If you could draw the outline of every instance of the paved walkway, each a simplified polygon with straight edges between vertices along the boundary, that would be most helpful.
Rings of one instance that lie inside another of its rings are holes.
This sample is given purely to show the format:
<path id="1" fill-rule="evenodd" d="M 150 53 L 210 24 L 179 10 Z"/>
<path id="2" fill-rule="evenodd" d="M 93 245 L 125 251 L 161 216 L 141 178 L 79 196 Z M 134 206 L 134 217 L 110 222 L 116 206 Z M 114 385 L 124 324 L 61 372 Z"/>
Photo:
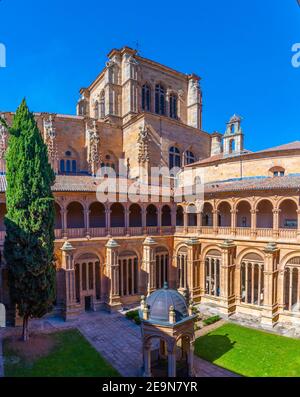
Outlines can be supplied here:
<path id="1" fill-rule="evenodd" d="M 58 318 L 51 318 L 40 320 L 31 321 L 30 326 L 31 332 L 37 332 L 46 333 L 71 328 L 77 328 L 102 356 L 117 369 L 122 376 L 126 377 L 139 376 L 142 363 L 142 353 L 141 332 L 140 327 L 119 313 L 115 313 L 111 314 L 103 311 L 82 314 L 77 320 L 66 322 Z M 232 373 L 203 360 L 195 356 L 194 360 L 195 364 L 195 375 L 198 377 L 221 377 L 238 376 Z M 21 332 L 20 328 L 7 328 L 0 331 L 0 377 L 3 366 L 2 353 L 2 343 L 1 336 L 15 335 Z"/>

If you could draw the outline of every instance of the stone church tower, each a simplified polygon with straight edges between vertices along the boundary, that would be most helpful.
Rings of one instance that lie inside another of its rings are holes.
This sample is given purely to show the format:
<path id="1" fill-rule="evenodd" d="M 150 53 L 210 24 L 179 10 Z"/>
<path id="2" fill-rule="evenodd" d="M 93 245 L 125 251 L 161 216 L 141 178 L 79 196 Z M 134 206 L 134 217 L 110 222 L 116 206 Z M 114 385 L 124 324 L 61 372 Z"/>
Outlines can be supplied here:
<path id="1" fill-rule="evenodd" d="M 238 154 L 242 152 L 244 148 L 244 137 L 241 126 L 241 122 L 242 120 L 240 116 L 234 115 L 227 124 L 227 128 L 223 138 L 223 141 L 224 155 Z"/>

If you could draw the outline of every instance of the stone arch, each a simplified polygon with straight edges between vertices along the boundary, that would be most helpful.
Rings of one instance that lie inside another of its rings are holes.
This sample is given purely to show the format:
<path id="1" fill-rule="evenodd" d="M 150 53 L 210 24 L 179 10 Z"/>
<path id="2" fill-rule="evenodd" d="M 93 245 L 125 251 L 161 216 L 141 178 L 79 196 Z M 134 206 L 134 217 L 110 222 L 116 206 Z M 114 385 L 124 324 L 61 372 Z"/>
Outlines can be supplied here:
<path id="1" fill-rule="evenodd" d="M 222 201 L 220 202 L 219 202 L 217 207 L 218 213 L 218 226 L 223 227 L 230 227 L 231 225 L 231 206 L 229 202 L 227 201 Z"/>
<path id="2" fill-rule="evenodd" d="M 285 199 L 280 201 L 279 206 L 278 207 L 280 211 L 279 214 L 279 228 L 296 229 L 298 225 L 298 205 L 295 200 L 291 198 L 287 198 Z"/>
<path id="3" fill-rule="evenodd" d="M 162 207 L 161 216 L 161 225 L 164 226 L 172 226 L 172 222 L 171 209 L 169 205 L 165 205 Z"/>
<path id="4" fill-rule="evenodd" d="M 289 254 L 285 260 L 283 271 L 283 297 L 284 309 L 290 312 L 298 312 L 299 314 L 300 308 L 300 253 L 297 254 L 294 252 Z"/>
<path id="5" fill-rule="evenodd" d="M 163 288 L 165 282 L 169 282 L 169 274 L 170 256 L 168 247 L 162 244 L 159 245 L 159 246 L 155 248 L 155 252 L 156 274 L 156 289 Z"/>
<path id="6" fill-rule="evenodd" d="M 186 209 L 188 216 L 188 226 L 194 227 L 197 226 L 197 208 L 195 204 L 192 203 L 188 205 Z"/>
<path id="7" fill-rule="evenodd" d="M 210 248 L 212 249 L 206 251 L 204 258 L 204 276 L 205 294 L 216 297 L 220 297 L 220 285 L 221 273 L 222 255 L 219 249 Z"/>
<path id="8" fill-rule="evenodd" d="M 251 227 L 251 212 L 252 208 L 251 204 L 248 200 L 244 199 L 241 200 L 240 199 L 236 205 L 237 216 L 236 214 L 236 226 L 239 227 Z"/>
<path id="9" fill-rule="evenodd" d="M 140 205 L 136 203 L 134 203 L 130 205 L 129 210 L 129 227 L 142 227 L 142 210 Z"/>
<path id="10" fill-rule="evenodd" d="M 120 296 L 127 296 L 134 295 L 138 294 L 139 278 L 139 263 L 140 263 L 138 255 L 136 251 L 132 249 L 124 250 L 120 252 L 118 256 L 119 272 L 119 286 Z"/>
<path id="11" fill-rule="evenodd" d="M 146 226 L 150 226 L 148 227 L 154 226 L 158 226 L 158 212 L 157 207 L 153 204 L 151 204 L 147 206 L 146 211 Z"/>
<path id="12" fill-rule="evenodd" d="M 54 225 L 55 229 L 62 229 L 62 220 L 61 211 L 61 207 L 59 203 L 55 201 L 54 204 L 55 217 L 55 221 Z"/>
<path id="13" fill-rule="evenodd" d="M 208 202 L 205 202 L 203 206 L 202 215 L 202 225 L 205 226 L 213 226 L 213 207 L 212 203 Z"/>
<path id="14" fill-rule="evenodd" d="M 89 226 L 92 228 L 102 227 L 106 227 L 106 215 L 105 208 L 104 204 L 97 201 L 92 203 L 91 203 L 89 207 Z"/>
<path id="15" fill-rule="evenodd" d="M 260 199 L 256 204 L 255 209 L 257 213 L 256 216 L 256 227 L 259 228 L 273 228 L 273 213 L 274 207 L 272 201 L 268 199 Z"/>
<path id="16" fill-rule="evenodd" d="M 124 206 L 120 203 L 113 203 L 110 207 L 110 217 L 111 227 L 125 227 L 125 211 Z"/>
<path id="17" fill-rule="evenodd" d="M 182 206 L 178 205 L 177 204 L 176 213 L 176 226 L 180 226 L 179 227 L 184 225 L 184 208 Z"/>
<path id="18" fill-rule="evenodd" d="M 93 250 L 80 250 L 76 255 L 74 259 L 75 275 L 75 282 L 76 300 L 78 304 L 79 304 L 87 310 L 94 310 L 97 304 L 96 302 L 101 300 L 102 293 L 103 267 L 103 258 L 97 253 Z"/>
<path id="19" fill-rule="evenodd" d="M 67 206 L 67 228 L 83 228 L 85 227 L 84 214 L 84 206 L 78 201 L 71 201 Z"/>
<path id="20" fill-rule="evenodd" d="M 264 298 L 264 255 L 256 250 L 248 249 L 246 253 L 241 257 L 240 262 L 240 287 L 241 301 L 242 303 L 260 306 L 263 304 Z"/>

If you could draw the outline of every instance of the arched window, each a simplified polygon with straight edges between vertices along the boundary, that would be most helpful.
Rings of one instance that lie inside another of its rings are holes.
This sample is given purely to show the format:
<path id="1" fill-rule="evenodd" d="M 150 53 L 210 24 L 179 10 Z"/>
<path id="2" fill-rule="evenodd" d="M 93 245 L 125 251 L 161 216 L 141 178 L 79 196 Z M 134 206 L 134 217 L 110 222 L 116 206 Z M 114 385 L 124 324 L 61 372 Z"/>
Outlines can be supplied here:
<path id="1" fill-rule="evenodd" d="M 284 274 L 284 298 L 285 310 L 296 312 L 300 312 L 300 257 L 294 257 L 288 261 L 289 262 L 285 265 Z"/>
<path id="2" fill-rule="evenodd" d="M 179 288 L 187 288 L 188 285 L 187 280 L 187 254 L 188 252 L 186 247 L 182 247 L 178 252 L 177 257 L 177 262 L 178 278 L 178 282 Z"/>
<path id="3" fill-rule="evenodd" d="M 220 273 L 221 257 L 221 253 L 216 250 L 212 250 L 208 252 L 205 261 L 205 294 L 215 296 L 220 296 Z"/>
<path id="4" fill-rule="evenodd" d="M 100 94 L 100 118 L 104 118 L 105 116 L 105 92 L 103 89 Z"/>
<path id="5" fill-rule="evenodd" d="M 162 85 L 158 84 L 157 84 L 155 88 L 155 113 L 156 113 L 160 115 L 165 115 L 165 89 Z"/>
<path id="6" fill-rule="evenodd" d="M 272 176 L 277 177 L 281 177 L 285 175 L 285 170 L 284 168 L 279 166 L 274 166 L 276 167 L 272 167 L 269 171 L 269 175 Z"/>
<path id="7" fill-rule="evenodd" d="M 179 149 L 176 147 L 171 147 L 169 150 L 169 168 L 171 169 L 175 167 L 181 167 L 181 158 Z"/>
<path id="8" fill-rule="evenodd" d="M 119 269 L 120 273 L 119 278 L 119 282 L 120 296 L 134 295 L 138 293 L 138 258 L 134 252 L 123 252 L 119 257 Z"/>
<path id="9" fill-rule="evenodd" d="M 186 151 L 185 156 L 185 163 L 186 165 L 191 164 L 195 162 L 195 157 L 193 153 L 194 152 L 188 151 Z"/>
<path id="10" fill-rule="evenodd" d="M 247 304 L 258 305 L 262 305 L 264 297 L 264 262 L 263 258 L 259 255 L 255 253 L 250 253 L 243 258 L 241 265 L 241 292 L 242 302 Z"/>
<path id="11" fill-rule="evenodd" d="M 163 247 L 158 247 L 156 250 L 155 259 L 156 257 L 156 288 L 158 289 L 163 288 L 164 282 L 168 282 L 168 274 L 169 256 L 168 251 Z"/>
<path id="12" fill-rule="evenodd" d="M 145 83 L 142 87 L 142 110 L 145 111 L 150 111 L 151 105 L 151 88 L 146 84 Z"/>
<path id="13" fill-rule="evenodd" d="M 177 95 L 175 94 L 171 94 L 169 98 L 169 114 L 171 118 L 177 119 L 178 117 L 177 110 L 178 106 L 178 102 Z"/>
<path id="14" fill-rule="evenodd" d="M 99 105 L 98 101 L 95 101 L 94 108 L 94 118 L 97 119 L 99 118 Z"/>
<path id="15" fill-rule="evenodd" d="M 90 310 L 93 309 L 93 304 L 97 301 L 101 299 L 101 271 L 100 262 L 98 258 L 93 254 L 85 254 L 78 258 L 75 262 L 75 280 L 76 298 L 77 302 L 82 304 L 82 306 L 84 305 L 86 310 Z"/>
<path id="16" fill-rule="evenodd" d="M 233 153 L 235 150 L 235 140 L 233 139 L 231 139 L 229 143 L 229 153 Z"/>

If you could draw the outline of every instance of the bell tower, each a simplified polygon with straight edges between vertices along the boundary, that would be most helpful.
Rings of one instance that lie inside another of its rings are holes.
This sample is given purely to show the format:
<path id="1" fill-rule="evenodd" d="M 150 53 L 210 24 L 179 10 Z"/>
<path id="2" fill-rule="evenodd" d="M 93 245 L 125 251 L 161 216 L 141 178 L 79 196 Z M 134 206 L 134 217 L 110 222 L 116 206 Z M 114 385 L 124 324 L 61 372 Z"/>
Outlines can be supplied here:
<path id="1" fill-rule="evenodd" d="M 227 124 L 227 128 L 223 138 L 224 155 L 232 155 L 241 153 L 244 149 L 244 135 L 242 131 L 241 124 L 242 120 L 241 116 L 233 115 L 230 120 Z"/>

